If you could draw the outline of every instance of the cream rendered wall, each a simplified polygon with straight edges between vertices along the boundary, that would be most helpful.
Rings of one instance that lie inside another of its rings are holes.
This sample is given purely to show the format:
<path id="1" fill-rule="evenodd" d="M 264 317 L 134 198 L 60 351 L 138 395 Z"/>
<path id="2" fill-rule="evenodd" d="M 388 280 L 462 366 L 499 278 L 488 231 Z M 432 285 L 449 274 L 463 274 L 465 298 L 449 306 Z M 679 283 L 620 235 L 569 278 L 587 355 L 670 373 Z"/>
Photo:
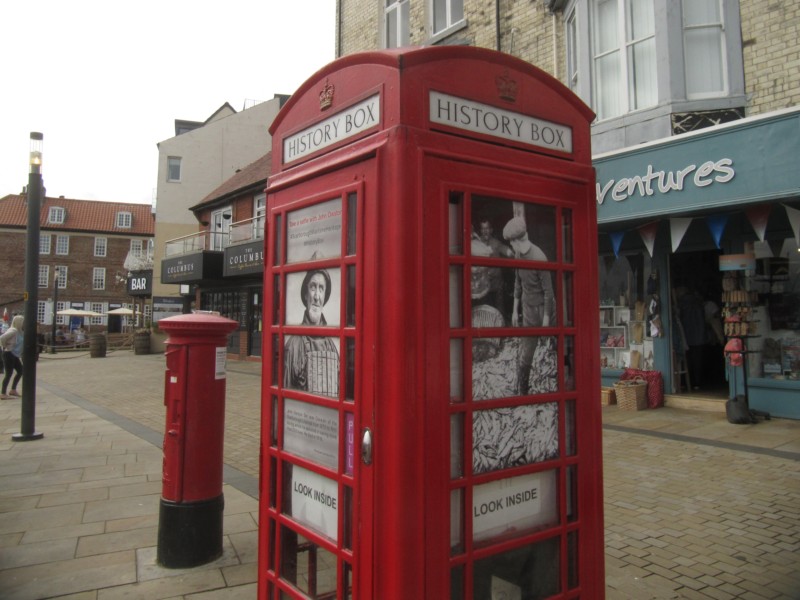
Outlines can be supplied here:
<path id="1" fill-rule="evenodd" d="M 158 144 L 159 152 L 154 251 L 153 296 L 179 296 L 179 286 L 161 284 L 161 261 L 165 255 L 165 245 L 168 240 L 198 232 L 200 227 L 189 207 L 198 203 L 209 193 L 240 170 L 262 156 L 271 149 L 271 137 L 267 130 L 280 109 L 280 98 L 275 98 L 233 114 L 218 117 L 198 129 L 164 140 Z M 181 182 L 167 182 L 167 157 L 181 157 Z"/>

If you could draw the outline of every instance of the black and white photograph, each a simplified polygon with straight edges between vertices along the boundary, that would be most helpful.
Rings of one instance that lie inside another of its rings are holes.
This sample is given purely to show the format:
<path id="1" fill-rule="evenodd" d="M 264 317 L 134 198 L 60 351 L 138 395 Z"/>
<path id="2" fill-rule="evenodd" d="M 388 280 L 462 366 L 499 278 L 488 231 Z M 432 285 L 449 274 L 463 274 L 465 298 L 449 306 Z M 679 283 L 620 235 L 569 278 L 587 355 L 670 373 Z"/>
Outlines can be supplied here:
<path id="1" fill-rule="evenodd" d="M 340 312 L 341 268 L 332 269 L 314 269 L 302 272 L 289 273 L 286 277 L 286 306 L 285 325 L 340 326 Z"/>
<path id="2" fill-rule="evenodd" d="M 339 376 L 340 364 L 339 339 L 335 337 L 296 335 L 286 337 L 284 352 L 284 387 L 331 397 L 338 397 L 339 389 Z"/>
<path id="3" fill-rule="evenodd" d="M 558 351 L 557 338 L 552 336 L 530 336 L 528 337 L 483 338 L 473 338 L 472 347 L 473 358 L 472 365 L 472 400 L 496 399 L 521 395 L 550 393 L 558 391 Z"/>
<path id="4" fill-rule="evenodd" d="M 472 437 L 473 441 L 473 472 L 477 474 L 550 460 L 558 457 L 558 407 L 556 402 L 545 403 L 477 411 L 473 413 Z"/>

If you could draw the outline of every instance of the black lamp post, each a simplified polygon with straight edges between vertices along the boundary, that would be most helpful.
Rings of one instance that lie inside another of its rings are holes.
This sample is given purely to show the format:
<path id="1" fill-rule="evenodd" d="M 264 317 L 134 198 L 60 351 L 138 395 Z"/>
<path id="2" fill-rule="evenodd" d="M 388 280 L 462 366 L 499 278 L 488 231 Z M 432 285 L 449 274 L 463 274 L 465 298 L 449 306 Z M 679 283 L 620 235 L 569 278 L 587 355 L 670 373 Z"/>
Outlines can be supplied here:
<path id="1" fill-rule="evenodd" d="M 38 132 L 30 132 L 30 168 L 27 192 L 27 227 L 26 244 L 24 310 L 23 377 L 23 384 L 21 404 L 21 432 L 12 435 L 12 441 L 27 441 L 41 439 L 44 433 L 35 432 L 36 372 L 37 350 L 38 290 L 40 216 L 43 188 L 41 171 L 43 143 L 43 134 Z"/>
<path id="2" fill-rule="evenodd" d="M 57 315 L 58 293 L 60 268 L 54 266 L 53 300 L 53 316 L 51 336 L 51 350 L 52 354 L 56 354 Z"/>

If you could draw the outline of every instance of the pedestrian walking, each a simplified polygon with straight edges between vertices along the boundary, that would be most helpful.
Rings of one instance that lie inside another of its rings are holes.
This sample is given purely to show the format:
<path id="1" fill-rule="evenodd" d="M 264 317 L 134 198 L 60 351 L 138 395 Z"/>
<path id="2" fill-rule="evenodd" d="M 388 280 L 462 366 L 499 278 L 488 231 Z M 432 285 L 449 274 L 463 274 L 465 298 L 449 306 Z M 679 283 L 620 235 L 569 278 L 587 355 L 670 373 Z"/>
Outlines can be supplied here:
<path id="1" fill-rule="evenodd" d="M 2 348 L 2 356 L 4 368 L 4 375 L 2 383 L 2 391 L 0 398 L 4 399 L 8 399 L 14 396 L 20 396 L 16 388 L 22 376 L 22 365 L 21 358 L 23 349 L 24 335 L 24 316 L 18 315 L 11 320 L 11 325 L 6 332 L 0 335 L 0 348 Z M 8 391 L 9 382 L 11 382 L 11 390 Z"/>

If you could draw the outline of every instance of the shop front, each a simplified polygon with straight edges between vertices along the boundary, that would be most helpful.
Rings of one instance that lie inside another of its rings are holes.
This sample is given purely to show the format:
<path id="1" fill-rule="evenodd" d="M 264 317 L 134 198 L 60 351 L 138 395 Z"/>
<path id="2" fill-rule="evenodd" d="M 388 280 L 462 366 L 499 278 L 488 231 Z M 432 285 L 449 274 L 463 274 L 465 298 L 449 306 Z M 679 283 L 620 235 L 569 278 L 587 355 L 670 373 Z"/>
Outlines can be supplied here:
<path id="1" fill-rule="evenodd" d="M 599 236 L 600 326 L 602 385 L 611 385 L 628 369 L 656 370 L 662 373 L 666 393 L 723 400 L 738 395 L 747 396 L 751 408 L 769 412 L 773 415 L 800 419 L 800 173 L 795 162 L 800 148 L 800 110 L 792 109 L 749 118 L 595 157 Z"/>

